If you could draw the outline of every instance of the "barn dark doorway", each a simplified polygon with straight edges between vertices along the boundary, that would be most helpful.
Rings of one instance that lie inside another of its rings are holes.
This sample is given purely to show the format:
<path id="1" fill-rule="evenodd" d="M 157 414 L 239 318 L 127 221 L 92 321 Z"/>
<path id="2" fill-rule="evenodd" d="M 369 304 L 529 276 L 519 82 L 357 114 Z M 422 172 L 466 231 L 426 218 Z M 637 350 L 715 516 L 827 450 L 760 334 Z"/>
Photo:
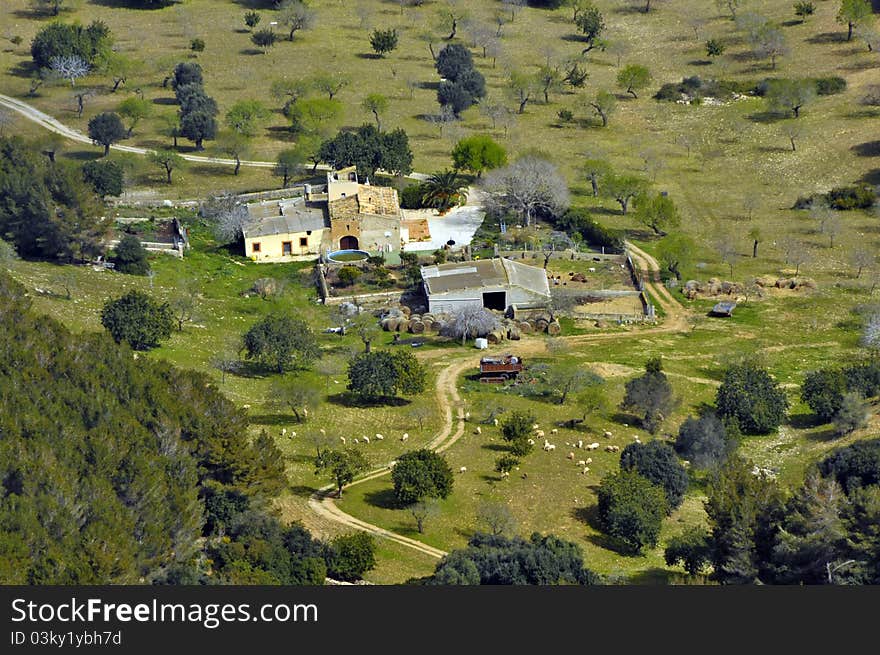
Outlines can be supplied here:
<path id="1" fill-rule="evenodd" d="M 483 307 L 487 309 L 498 310 L 502 311 L 506 310 L 507 305 L 506 300 L 506 292 L 502 291 L 498 292 L 483 292 Z"/>
<path id="2" fill-rule="evenodd" d="M 345 250 L 357 250 L 359 246 L 358 239 L 353 236 L 345 236 L 340 239 L 340 249 Z"/>

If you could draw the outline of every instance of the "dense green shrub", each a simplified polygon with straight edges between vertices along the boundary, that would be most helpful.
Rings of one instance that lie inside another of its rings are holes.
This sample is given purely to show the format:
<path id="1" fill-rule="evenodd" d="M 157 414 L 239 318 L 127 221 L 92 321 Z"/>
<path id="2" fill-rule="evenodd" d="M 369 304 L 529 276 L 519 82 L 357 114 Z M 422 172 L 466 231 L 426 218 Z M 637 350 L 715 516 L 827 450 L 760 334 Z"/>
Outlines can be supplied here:
<path id="1" fill-rule="evenodd" d="M 847 89 L 847 83 L 844 78 L 837 76 L 833 76 L 831 77 L 819 78 L 815 80 L 817 93 L 819 95 L 832 95 L 841 93 Z"/>
<path id="2" fill-rule="evenodd" d="M 630 444 L 624 448 L 621 454 L 620 464 L 621 470 L 634 470 L 645 478 L 664 489 L 669 506 L 669 511 L 674 510 L 681 505 L 689 484 L 688 473 L 678 460 L 674 449 L 667 443 L 655 440 L 645 444 L 637 443 Z"/>
<path id="3" fill-rule="evenodd" d="M 866 183 L 854 186 L 833 188 L 828 195 L 828 201 L 830 206 L 834 209 L 842 210 L 861 209 L 866 209 L 872 207 L 877 199 L 877 195 L 874 189 Z"/>
<path id="4" fill-rule="evenodd" d="M 159 346 L 160 342 L 170 337 L 174 326 L 173 313 L 168 303 L 161 303 L 144 293 L 133 289 L 120 298 L 107 301 L 102 310 L 101 323 L 118 343 L 126 342 L 135 350 L 147 350 Z"/>
<path id="5" fill-rule="evenodd" d="M 338 536 L 330 542 L 325 549 L 324 557 L 328 575 L 333 578 L 344 581 L 352 582 L 362 579 L 364 574 L 376 566 L 376 544 L 371 534 L 363 532 L 356 532 L 351 534 Z"/>
<path id="6" fill-rule="evenodd" d="M 598 490 L 598 515 L 603 532 L 621 542 L 630 552 L 639 553 L 645 546 L 653 547 L 657 544 L 663 519 L 668 512 L 668 502 L 663 488 L 651 482 L 633 470 L 623 470 L 603 479 Z"/>
<path id="7" fill-rule="evenodd" d="M 120 240 L 115 249 L 115 253 L 113 260 L 116 270 L 122 273 L 137 275 L 147 275 L 150 270 L 150 265 L 148 259 L 148 253 L 136 236 L 129 234 L 125 234 Z"/>
<path id="8" fill-rule="evenodd" d="M 785 393 L 767 371 L 750 362 L 731 366 L 725 373 L 722 384 L 717 393 L 716 405 L 720 418 L 735 420 L 744 434 L 765 434 L 777 428 L 784 420 L 789 404 Z"/>
<path id="9" fill-rule="evenodd" d="M 406 209 L 420 209 L 424 207 L 423 198 L 425 191 L 422 185 L 417 183 L 416 184 L 407 185 L 400 194 L 400 207 Z"/>
<path id="10" fill-rule="evenodd" d="M 454 480 L 452 470 L 444 457 L 440 454 L 428 449 L 420 449 L 405 453 L 398 457 L 392 471 L 392 477 L 395 499 L 399 506 L 404 506 L 430 498 L 446 498 L 451 494 Z"/>

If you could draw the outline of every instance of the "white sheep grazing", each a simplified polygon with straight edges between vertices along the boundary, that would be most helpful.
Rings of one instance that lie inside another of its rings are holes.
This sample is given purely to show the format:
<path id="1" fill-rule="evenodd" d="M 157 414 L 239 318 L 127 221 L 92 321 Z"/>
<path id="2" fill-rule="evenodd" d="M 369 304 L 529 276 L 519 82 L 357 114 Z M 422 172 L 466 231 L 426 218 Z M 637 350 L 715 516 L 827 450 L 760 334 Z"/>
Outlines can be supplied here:
<path id="1" fill-rule="evenodd" d="M 576 462 L 576 464 L 578 467 L 582 467 L 586 466 L 586 461 L 584 460 L 580 460 Z"/>
<path id="2" fill-rule="evenodd" d="M 367 444 L 371 443 L 370 442 L 370 439 L 366 436 L 362 436 L 362 440 Z"/>
<path id="3" fill-rule="evenodd" d="M 381 441 L 384 440 L 384 436 L 382 434 L 376 433 L 374 437 L 377 441 Z"/>
<path id="4" fill-rule="evenodd" d="M 281 432 L 281 436 L 285 436 L 287 434 L 287 430 L 286 428 L 282 428 Z"/>
<path id="5" fill-rule="evenodd" d="M 583 448 L 583 440 L 578 440 L 577 444 L 576 444 L 579 449 Z"/>
<path id="6" fill-rule="evenodd" d="M 607 430 L 603 432 L 603 436 L 606 438 L 612 438 L 613 436 L 613 435 L 609 430 L 608 432 Z"/>
<path id="7" fill-rule="evenodd" d="M 319 431 L 322 435 L 326 434 L 325 429 L 321 428 L 320 427 Z"/>
<path id="8" fill-rule="evenodd" d="M 584 467 L 582 471 L 582 474 L 585 475 L 590 471 L 590 468 L 588 467 Z"/>
<path id="9" fill-rule="evenodd" d="M 341 436 L 340 439 L 344 446 L 345 443 L 346 445 L 346 438 L 343 436 Z"/>
<path id="10" fill-rule="evenodd" d="M 481 435 L 481 427 L 479 426 L 478 425 L 475 429 L 474 434 L 479 435 Z"/>
<path id="11" fill-rule="evenodd" d="M 527 441 L 530 446 L 534 446 L 535 445 L 535 441 L 533 439 L 529 438 Z"/>
<path id="12" fill-rule="evenodd" d="M 297 433 L 295 431 L 291 431 L 290 436 L 292 438 L 296 437 L 297 435 Z"/>
<path id="13" fill-rule="evenodd" d="M 683 461 L 681 463 L 683 467 L 687 469 L 690 468 L 691 464 L 692 463 L 688 460 L 681 460 Z"/>
<path id="14" fill-rule="evenodd" d="M 493 423 L 494 427 L 498 427 L 499 425 L 499 421 L 496 417 L 494 420 L 493 418 Z"/>
<path id="15" fill-rule="evenodd" d="M 533 424 L 532 427 L 533 430 L 538 430 L 540 426 L 538 425 L 540 424 Z"/>
<path id="16" fill-rule="evenodd" d="M 464 420 L 466 421 L 470 420 L 470 413 L 469 411 L 464 413 Z"/>
<path id="17" fill-rule="evenodd" d="M 556 447 L 556 445 L 554 444 L 549 444 L 547 448 L 547 451 L 550 452 L 554 451 Z"/>
<path id="18" fill-rule="evenodd" d="M 461 466 L 459 470 L 459 473 L 463 473 L 467 472 L 467 467 L 465 466 Z"/>
<path id="19" fill-rule="evenodd" d="M 503 479 L 504 479 L 508 478 L 510 474 L 508 471 L 505 471 L 501 473 L 500 477 Z"/>
<path id="20" fill-rule="evenodd" d="M 593 451 L 593 450 L 597 450 L 599 448 L 600 444 L 596 442 L 593 442 L 587 446 L 587 449 Z"/>
<path id="21" fill-rule="evenodd" d="M 251 404 L 245 404 L 241 407 L 245 410 L 249 410 L 251 406 L 249 405 Z"/>
<path id="22" fill-rule="evenodd" d="M 395 468 L 393 467 L 397 464 L 397 460 L 393 460 L 389 463 L 388 468 Z"/>
<path id="23" fill-rule="evenodd" d="M 542 430 L 537 430 L 535 433 L 535 435 L 539 438 L 544 438 L 545 436 L 545 432 Z"/>
<path id="24" fill-rule="evenodd" d="M 592 463 L 593 462 L 592 458 L 589 457 L 585 460 L 585 464 L 588 465 Z"/>
<path id="25" fill-rule="evenodd" d="M 554 428 L 552 429 L 551 429 L 550 433 L 554 435 L 557 434 L 558 434 L 558 429 Z"/>
<path id="26" fill-rule="evenodd" d="M 354 444 L 359 444 L 359 440 L 356 438 L 354 438 L 353 441 Z"/>
<path id="27" fill-rule="evenodd" d="M 567 459 L 572 460 L 574 459 L 574 454 L 573 452 L 569 452 L 567 456 Z"/>
<path id="28" fill-rule="evenodd" d="M 401 437 L 401 441 L 404 442 L 409 439 L 409 434 L 407 433 L 403 433 Z"/>

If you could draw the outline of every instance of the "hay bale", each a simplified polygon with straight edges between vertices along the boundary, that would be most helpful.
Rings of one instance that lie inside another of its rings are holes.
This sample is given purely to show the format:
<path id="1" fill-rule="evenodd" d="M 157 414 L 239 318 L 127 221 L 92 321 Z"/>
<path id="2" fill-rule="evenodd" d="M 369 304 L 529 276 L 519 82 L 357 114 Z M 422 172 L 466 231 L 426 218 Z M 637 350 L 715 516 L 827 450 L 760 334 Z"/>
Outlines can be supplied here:
<path id="1" fill-rule="evenodd" d="M 411 333 L 416 334 L 423 334 L 425 330 L 425 326 L 422 320 L 411 320 L 409 325 L 409 329 Z"/>
<path id="2" fill-rule="evenodd" d="M 403 318 L 397 320 L 396 331 L 401 332 L 408 331 L 410 323 L 409 319 Z"/>
<path id="3" fill-rule="evenodd" d="M 489 344 L 497 344 L 504 340 L 504 334 L 499 330 L 494 330 L 486 335 Z"/>
<path id="4" fill-rule="evenodd" d="M 507 338 L 511 340 L 521 340 L 521 334 L 517 326 L 512 326 L 507 329 Z"/>
<path id="5" fill-rule="evenodd" d="M 387 317 L 382 319 L 380 323 L 381 326 L 384 331 L 394 331 L 396 328 L 397 319 L 392 317 Z"/>
<path id="6" fill-rule="evenodd" d="M 543 318 L 539 318 L 534 321 L 535 331 L 540 332 L 546 332 L 547 328 L 550 323 L 551 322 Z"/>
<path id="7" fill-rule="evenodd" d="M 552 336 L 558 336 L 561 332 L 561 326 L 558 321 L 555 320 L 548 324 L 547 329 L 547 333 Z"/>
<path id="8" fill-rule="evenodd" d="M 409 318 L 412 312 L 411 308 L 405 305 L 401 307 L 402 314 L 408 318 Z"/>
<path id="9" fill-rule="evenodd" d="M 527 321 L 518 322 L 517 326 L 521 334 L 531 334 L 533 331 L 533 325 Z"/>

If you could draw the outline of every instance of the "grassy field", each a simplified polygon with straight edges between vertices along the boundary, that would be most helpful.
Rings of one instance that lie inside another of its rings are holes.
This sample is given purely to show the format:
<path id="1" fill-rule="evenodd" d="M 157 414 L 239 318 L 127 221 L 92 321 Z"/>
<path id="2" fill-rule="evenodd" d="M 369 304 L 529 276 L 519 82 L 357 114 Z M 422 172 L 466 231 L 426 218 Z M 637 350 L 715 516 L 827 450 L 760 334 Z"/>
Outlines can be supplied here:
<path id="1" fill-rule="evenodd" d="M 682 230 L 696 239 L 696 255 L 683 271 L 685 278 L 747 281 L 758 275 L 790 275 L 795 268 L 785 260 L 785 243 L 794 238 L 807 244 L 813 259 L 800 270 L 817 281 L 817 290 L 775 291 L 738 307 L 732 319 L 707 319 L 713 300 L 682 301 L 694 316 L 690 333 L 640 336 L 638 327 L 610 327 L 624 338 L 581 347 L 568 354 L 607 378 L 611 400 L 620 401 L 625 380 L 639 372 L 648 357 L 660 354 L 682 403 L 660 432 L 670 434 L 701 403 L 711 401 L 725 365 L 738 356 L 757 353 L 791 393 L 791 419 L 774 436 L 746 439 L 740 449 L 758 465 L 779 468 L 783 482 L 798 482 L 806 466 L 835 447 L 869 434 L 872 429 L 835 441 L 826 426 L 815 426 L 797 396 L 804 372 L 828 363 L 861 357 L 854 306 L 874 302 L 868 291 L 876 276 L 872 270 L 857 279 L 849 257 L 857 245 L 877 251 L 880 228 L 874 212 L 841 212 L 842 231 L 832 247 L 807 212 L 789 209 L 797 197 L 858 181 L 880 184 L 877 116 L 858 104 L 866 85 L 875 82 L 880 59 L 859 41 L 845 42 L 845 28 L 835 22 L 837 2 L 817 3 L 816 14 L 803 24 L 795 23 L 791 4 L 755 0 L 746 7 L 781 23 L 792 54 L 781 58 L 776 70 L 753 59 L 734 23 L 703 0 L 662 3 L 647 16 L 610 0 L 596 2 L 606 15 L 608 50 L 591 52 L 582 60 L 590 75 L 585 89 L 552 93 L 548 104 L 538 94 L 505 130 L 473 108 L 441 132 L 425 118 L 436 113 L 436 74 L 424 34 L 431 33 L 435 50 L 444 44 L 440 0 L 401 12 L 397 4 L 375 0 L 316 3 L 317 25 L 263 54 L 255 51 L 241 19 L 249 2 L 197 0 L 155 11 L 132 11 L 113 3 L 78 0 L 63 20 L 104 20 L 113 31 L 119 51 L 142 65 L 115 95 L 106 76 L 92 75 L 77 86 L 96 90 L 78 119 L 70 86 L 49 84 L 28 98 L 31 38 L 49 19 L 32 13 L 30 0 L 8 0 L 1 5 L 0 92 L 20 97 L 82 131 L 97 112 L 112 109 L 138 89 L 154 104 L 154 115 L 140 123 L 129 143 L 149 148 L 171 143 L 162 131 L 177 109 L 162 81 L 177 61 L 197 61 L 204 67 L 207 90 L 224 112 L 237 100 L 259 98 L 276 111 L 247 154 L 251 159 L 271 159 L 295 140 L 269 91 L 273 79 L 304 78 L 323 72 L 348 75 L 352 82 L 339 93 L 345 116 L 327 128 L 353 127 L 372 119 L 359 106 L 366 93 L 383 92 L 391 103 L 382 125 L 407 130 L 419 172 L 450 166 L 450 148 L 460 136 L 490 132 L 514 155 L 537 149 L 556 162 L 571 184 L 574 204 L 589 207 L 605 226 L 626 229 L 637 246 L 656 254 L 658 242 L 611 200 L 592 197 L 579 163 L 585 156 L 606 158 L 618 171 L 644 174 L 674 199 L 682 213 Z M 292 488 L 278 500 L 285 517 L 332 536 L 339 528 L 316 519 L 305 504 L 310 493 L 328 481 L 313 474 L 309 436 L 322 426 L 336 436 L 409 431 L 408 447 L 426 444 L 441 423 L 432 392 L 403 407 L 363 409 L 344 406 L 335 395 L 344 384 L 345 358 L 361 346 L 354 336 L 320 335 L 325 355 L 320 372 L 301 373 L 323 388 L 327 400 L 308 424 L 299 426 L 269 401 L 270 378 L 257 372 L 222 377 L 210 360 L 233 345 L 248 326 L 269 311 L 294 312 L 319 329 L 332 324 L 328 311 L 317 304 L 307 265 L 256 265 L 220 247 L 197 229 L 192 252 L 183 260 L 156 258 L 154 280 L 34 262 L 16 262 L 13 272 L 34 294 L 37 307 L 78 330 L 98 330 L 102 302 L 133 287 L 167 298 L 189 280 L 198 283 L 202 296 L 196 320 L 150 356 L 209 372 L 233 401 L 250 405 L 254 432 L 265 429 L 276 435 L 287 459 Z M 506 483 L 492 471 L 499 445 L 498 431 L 489 427 L 478 439 L 472 429 L 447 453 L 454 470 L 466 464 L 469 473 L 456 477 L 456 491 L 421 537 L 406 512 L 390 508 L 388 477 L 352 488 L 340 505 L 346 512 L 445 549 L 463 545 L 474 529 L 476 505 L 485 497 L 508 501 L 523 531 L 554 531 L 583 545 L 590 567 L 644 581 L 668 579 L 660 547 L 642 557 L 625 557 L 612 550 L 594 526 L 595 484 L 617 465 L 617 456 L 599 451 L 587 477 L 566 460 L 564 443 L 582 437 L 561 431 L 556 454 L 535 452 Z M 791 150 L 782 128 L 796 120 L 769 115 L 762 99 L 748 98 L 714 107 L 657 102 L 650 97 L 660 84 L 692 75 L 746 81 L 771 76 L 806 77 L 841 75 L 849 84 L 842 94 L 818 98 L 804 108 L 796 152 Z M 489 102 L 515 106 L 505 91 L 508 70 L 535 71 L 544 61 L 558 62 L 581 53 L 567 11 L 523 10 L 502 29 L 503 55 L 494 63 L 474 49 L 476 64 L 488 80 Z M 132 198 L 199 198 L 218 190 L 246 191 L 279 185 L 269 170 L 243 168 L 239 177 L 223 166 L 189 164 L 167 187 L 158 171 L 137 157 L 112 154 L 126 162 Z M 575 410 L 462 382 L 463 396 L 474 414 L 493 404 L 531 409 L 543 427 Z M 397 582 L 430 572 L 436 562 L 404 547 L 382 541 L 373 582 Z M 634 100 L 613 84 L 620 65 L 648 64 L 654 82 Z M 618 109 L 607 128 L 598 128 L 583 103 L 601 89 L 619 92 Z M 698 484 L 679 511 L 665 522 L 663 540 L 703 517 Z M 591 435 L 609 429 L 621 447 L 642 433 L 613 412 L 589 420 Z M 401 46 L 382 60 L 369 57 L 370 29 L 397 27 Z M 260 276 L 286 280 L 286 291 L 273 301 L 243 295 Z M 429 342 L 420 352 L 434 376 L 456 345 Z M 379 465 L 402 450 L 399 440 L 369 445 L 369 458 Z M 719 260 L 715 241 L 730 235 L 740 255 L 732 270 Z M 490 22 L 498 2 L 467 2 L 469 18 Z M 61 156 L 79 162 L 99 156 L 100 149 L 70 143 Z M 725 55 L 707 64 L 703 45 L 710 36 L 726 43 Z M 31 138 L 43 135 L 34 125 L 18 118 L 7 129 Z M 431 410 L 422 430 L 414 430 L 410 412 L 418 406 Z M 755 226 L 763 232 L 758 257 L 752 258 L 748 232 Z M 192 37 L 205 38 L 207 50 L 194 58 L 187 46 Z M 562 108 L 574 110 L 576 121 L 561 128 L 555 115 Z M 563 322 L 567 334 L 592 333 L 595 328 Z M 572 267 L 552 260 L 550 267 L 565 276 Z M 72 299 L 65 298 L 64 281 L 72 275 Z M 298 433 L 294 439 L 279 436 L 283 426 Z M 205 154 L 225 156 L 213 141 Z M 264 10 L 262 27 L 275 17 Z M 392 339 L 383 332 L 380 347 Z"/>

